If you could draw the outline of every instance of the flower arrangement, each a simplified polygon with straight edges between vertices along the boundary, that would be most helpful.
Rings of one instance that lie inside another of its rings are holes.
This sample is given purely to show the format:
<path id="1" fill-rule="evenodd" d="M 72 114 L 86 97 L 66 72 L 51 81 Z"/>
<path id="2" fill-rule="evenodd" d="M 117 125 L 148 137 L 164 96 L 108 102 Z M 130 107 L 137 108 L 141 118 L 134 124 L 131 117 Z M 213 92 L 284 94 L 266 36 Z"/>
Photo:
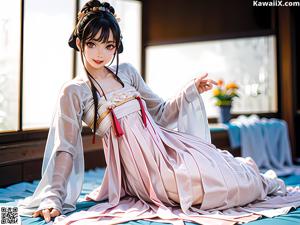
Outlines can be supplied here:
<path id="1" fill-rule="evenodd" d="M 217 85 L 216 88 L 213 89 L 213 98 L 215 98 L 217 100 L 215 104 L 217 106 L 231 106 L 232 102 L 235 97 L 239 97 L 239 95 L 237 93 L 238 88 L 239 88 L 237 84 L 233 82 L 231 82 L 227 84 L 225 84 L 223 80 L 221 80 L 221 79 L 217 81 Z"/>

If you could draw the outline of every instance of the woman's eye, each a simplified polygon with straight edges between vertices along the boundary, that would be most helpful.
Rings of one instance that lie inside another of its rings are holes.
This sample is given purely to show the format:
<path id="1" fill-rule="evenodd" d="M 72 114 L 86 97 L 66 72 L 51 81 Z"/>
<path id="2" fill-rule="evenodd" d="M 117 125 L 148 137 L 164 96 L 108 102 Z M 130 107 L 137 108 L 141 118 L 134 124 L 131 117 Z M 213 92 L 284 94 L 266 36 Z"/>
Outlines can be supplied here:
<path id="1" fill-rule="evenodd" d="M 88 42 L 87 45 L 90 49 L 91 48 L 95 46 L 95 44 L 91 42 Z"/>
<path id="2" fill-rule="evenodd" d="M 113 45 L 109 45 L 106 47 L 110 50 L 114 49 L 116 47 Z"/>

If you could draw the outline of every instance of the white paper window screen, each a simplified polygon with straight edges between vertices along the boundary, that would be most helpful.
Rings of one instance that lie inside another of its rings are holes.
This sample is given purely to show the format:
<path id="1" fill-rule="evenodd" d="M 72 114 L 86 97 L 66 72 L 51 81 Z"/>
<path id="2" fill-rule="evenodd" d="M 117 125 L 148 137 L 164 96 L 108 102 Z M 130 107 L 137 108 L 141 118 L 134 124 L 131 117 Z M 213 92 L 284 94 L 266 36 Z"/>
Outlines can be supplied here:
<path id="1" fill-rule="evenodd" d="M 272 34 L 267 36 L 242 38 L 222 40 L 209 41 L 153 46 L 146 47 L 146 80 L 150 87 L 158 94 L 165 99 L 172 96 L 188 81 L 200 74 L 205 72 L 209 73 L 210 78 L 217 80 L 221 78 L 226 82 L 235 81 L 240 87 L 239 92 L 241 97 L 234 100 L 232 113 L 252 113 L 273 112 L 277 112 L 277 82 L 275 37 Z M 219 114 L 212 98 L 212 91 L 203 94 L 208 117 L 215 117 Z"/>

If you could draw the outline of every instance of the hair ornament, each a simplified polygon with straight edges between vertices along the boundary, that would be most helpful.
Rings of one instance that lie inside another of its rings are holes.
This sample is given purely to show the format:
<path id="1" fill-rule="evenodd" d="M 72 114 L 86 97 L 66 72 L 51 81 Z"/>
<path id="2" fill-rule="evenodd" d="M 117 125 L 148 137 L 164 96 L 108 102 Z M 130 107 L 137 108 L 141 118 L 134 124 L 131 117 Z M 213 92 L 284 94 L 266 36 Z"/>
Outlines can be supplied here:
<path id="1" fill-rule="evenodd" d="M 121 20 L 118 16 L 117 18 L 117 14 L 114 14 L 115 19 L 116 17 L 117 22 L 120 22 Z"/>
<path id="2" fill-rule="evenodd" d="M 79 21 L 80 20 L 85 16 L 85 13 L 83 12 L 79 12 L 77 17 Z"/>
<path id="3" fill-rule="evenodd" d="M 80 20 L 84 17 L 90 12 L 99 12 L 101 11 L 110 13 L 116 18 L 117 22 L 120 22 L 120 18 L 118 18 L 116 14 L 112 14 L 108 8 L 103 6 L 98 6 L 100 7 L 93 7 L 89 9 L 82 12 L 79 12 L 77 16 L 78 20 Z"/>

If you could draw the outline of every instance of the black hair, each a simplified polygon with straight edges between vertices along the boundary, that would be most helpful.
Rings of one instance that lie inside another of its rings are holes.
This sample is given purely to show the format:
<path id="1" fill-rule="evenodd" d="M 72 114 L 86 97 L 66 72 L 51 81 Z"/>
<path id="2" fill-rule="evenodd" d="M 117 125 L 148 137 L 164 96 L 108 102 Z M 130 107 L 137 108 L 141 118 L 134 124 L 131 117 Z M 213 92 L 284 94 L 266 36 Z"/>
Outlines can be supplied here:
<path id="1" fill-rule="evenodd" d="M 93 78 L 84 65 L 83 54 L 85 48 L 85 44 L 94 38 L 101 29 L 100 37 L 95 40 L 105 43 L 108 41 L 110 32 L 111 31 L 113 35 L 113 38 L 116 43 L 117 48 L 113 58 L 110 64 L 114 61 L 115 57 L 117 58 L 116 79 L 124 86 L 123 82 L 121 80 L 118 76 L 119 58 L 119 53 L 123 53 L 123 48 L 121 31 L 118 22 L 115 17 L 115 10 L 110 4 L 106 2 L 102 2 L 102 3 L 98 0 L 90 0 L 84 5 L 80 11 L 81 16 L 69 40 L 69 46 L 75 50 L 79 51 L 76 44 L 76 38 L 79 38 L 81 45 L 81 59 L 89 80 L 91 84 L 91 89 L 94 102 L 94 119 L 93 130 L 94 136 L 93 141 L 94 143 L 95 137 L 98 114 L 98 103 L 97 90 L 92 80 Z M 92 10 L 96 7 L 99 8 L 100 6 L 103 10 Z M 105 94 L 102 89 L 105 98 L 106 98 Z"/>

